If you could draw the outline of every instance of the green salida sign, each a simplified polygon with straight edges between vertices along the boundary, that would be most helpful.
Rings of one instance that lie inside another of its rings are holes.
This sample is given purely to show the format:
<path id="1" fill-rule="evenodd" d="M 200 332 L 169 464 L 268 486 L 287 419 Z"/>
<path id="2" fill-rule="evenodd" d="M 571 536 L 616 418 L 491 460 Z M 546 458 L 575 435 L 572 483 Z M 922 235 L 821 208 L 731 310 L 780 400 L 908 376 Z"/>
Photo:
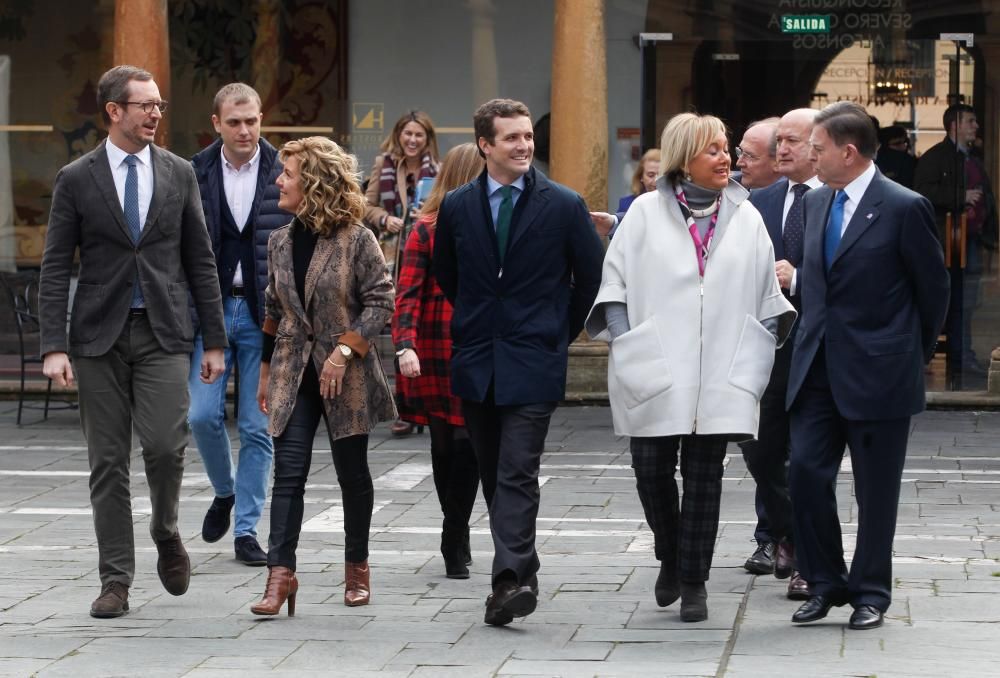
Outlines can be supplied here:
<path id="1" fill-rule="evenodd" d="M 783 15 L 781 18 L 781 27 L 783 33 L 801 34 L 802 33 L 829 33 L 831 24 L 830 19 L 830 15 Z"/>

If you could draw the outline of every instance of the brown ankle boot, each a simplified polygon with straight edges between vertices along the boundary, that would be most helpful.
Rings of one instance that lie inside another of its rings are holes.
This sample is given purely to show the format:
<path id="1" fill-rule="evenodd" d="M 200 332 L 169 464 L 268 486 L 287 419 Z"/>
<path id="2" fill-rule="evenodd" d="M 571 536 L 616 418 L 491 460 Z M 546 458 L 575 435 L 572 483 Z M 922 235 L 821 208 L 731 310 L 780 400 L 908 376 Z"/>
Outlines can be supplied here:
<path id="1" fill-rule="evenodd" d="M 298 586 L 298 582 L 294 573 L 290 568 L 281 566 L 269 567 L 269 571 L 264 594 L 262 600 L 251 607 L 251 612 L 257 615 L 278 615 L 282 606 L 287 599 L 288 605 L 288 616 L 294 616 L 295 608 L 295 602 Z"/>
<path id="2" fill-rule="evenodd" d="M 370 570 L 367 561 L 359 563 L 345 562 L 345 587 L 344 602 L 346 606 L 357 606 L 368 605 L 370 598 Z"/>

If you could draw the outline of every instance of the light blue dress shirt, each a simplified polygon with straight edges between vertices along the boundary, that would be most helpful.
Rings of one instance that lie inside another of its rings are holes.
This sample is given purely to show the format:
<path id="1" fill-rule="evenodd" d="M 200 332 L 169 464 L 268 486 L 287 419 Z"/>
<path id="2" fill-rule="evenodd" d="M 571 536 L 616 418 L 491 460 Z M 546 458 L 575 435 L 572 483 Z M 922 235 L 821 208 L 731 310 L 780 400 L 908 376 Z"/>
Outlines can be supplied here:
<path id="1" fill-rule="evenodd" d="M 495 230 L 497 221 L 500 204 L 503 198 L 500 191 L 503 185 L 496 181 L 487 173 L 487 181 L 488 197 L 494 228 Z M 511 184 L 513 188 L 512 195 L 512 201 L 515 208 L 520 196 L 524 192 L 525 182 L 524 174 Z"/>

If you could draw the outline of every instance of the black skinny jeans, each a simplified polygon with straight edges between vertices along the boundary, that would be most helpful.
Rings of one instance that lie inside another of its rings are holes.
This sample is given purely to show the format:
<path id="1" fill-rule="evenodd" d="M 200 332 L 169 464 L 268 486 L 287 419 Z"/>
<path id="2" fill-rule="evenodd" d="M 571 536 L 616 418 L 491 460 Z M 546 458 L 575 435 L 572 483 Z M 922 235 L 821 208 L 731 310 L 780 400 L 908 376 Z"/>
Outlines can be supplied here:
<path id="1" fill-rule="evenodd" d="M 303 497 L 311 463 L 313 442 L 321 418 L 326 419 L 316 371 L 311 362 L 305 371 L 290 419 L 284 432 L 274 439 L 274 483 L 271 503 L 268 566 L 284 566 L 296 570 L 296 550 L 303 520 Z M 342 494 L 345 532 L 345 561 L 358 563 L 367 560 L 369 535 L 374 499 L 373 484 L 367 462 L 368 435 L 355 435 L 331 441 L 332 456 Z"/>

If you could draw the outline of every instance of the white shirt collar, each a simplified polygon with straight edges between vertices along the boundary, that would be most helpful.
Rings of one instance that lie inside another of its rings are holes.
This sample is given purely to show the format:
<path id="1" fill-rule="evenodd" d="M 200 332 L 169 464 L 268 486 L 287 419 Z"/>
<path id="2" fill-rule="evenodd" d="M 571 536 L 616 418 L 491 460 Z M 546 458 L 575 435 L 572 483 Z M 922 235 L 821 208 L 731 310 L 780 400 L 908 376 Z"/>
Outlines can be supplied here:
<path id="1" fill-rule="evenodd" d="M 224 167 L 234 171 L 247 171 L 254 168 L 260 157 L 260 145 L 258 144 L 254 154 L 251 159 L 237 170 L 229 161 L 225 155 L 224 150 L 224 145 L 220 145 L 220 156 Z"/>
<path id="2" fill-rule="evenodd" d="M 869 166 L 865 171 L 842 189 L 847 193 L 849 199 L 856 205 L 858 204 L 869 186 L 876 173 L 876 167 L 874 163 L 869 161 Z"/>
<path id="3" fill-rule="evenodd" d="M 821 187 L 823 184 L 818 178 L 818 176 L 814 176 L 804 182 L 795 182 L 789 179 L 788 188 L 788 192 L 792 192 L 793 188 L 801 183 L 806 185 L 813 189 Z"/>
<path id="4" fill-rule="evenodd" d="M 124 162 L 126 157 L 130 154 L 118 147 L 111 141 L 109 136 L 106 141 L 106 149 L 111 167 L 117 168 Z M 130 155 L 135 155 L 139 162 L 147 166 L 151 164 L 151 152 L 148 144 L 138 152 Z"/>
<path id="5" fill-rule="evenodd" d="M 487 172 L 488 195 L 492 196 L 496 192 L 504 185 L 494 180 Z M 520 177 L 510 184 L 512 186 L 522 192 L 524 191 L 525 183 L 524 175 L 521 175 Z"/>

